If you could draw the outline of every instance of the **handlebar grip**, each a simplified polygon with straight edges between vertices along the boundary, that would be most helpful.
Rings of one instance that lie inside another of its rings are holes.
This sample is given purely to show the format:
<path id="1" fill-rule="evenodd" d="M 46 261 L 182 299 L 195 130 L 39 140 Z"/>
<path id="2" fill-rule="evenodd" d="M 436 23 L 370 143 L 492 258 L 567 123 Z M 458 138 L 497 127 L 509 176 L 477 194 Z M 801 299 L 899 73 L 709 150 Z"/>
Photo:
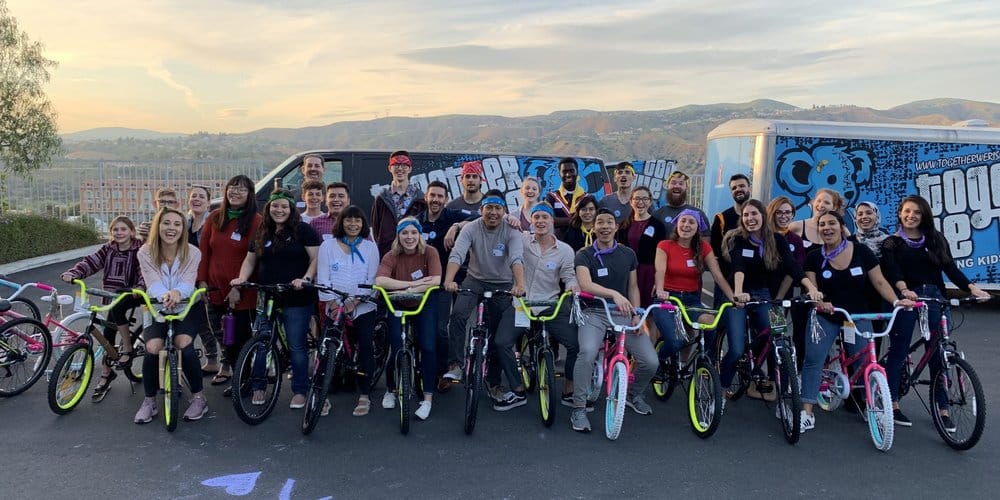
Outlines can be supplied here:
<path id="1" fill-rule="evenodd" d="M 587 292 L 582 291 L 578 294 L 580 298 L 588 300 L 592 300 L 596 299 L 596 296 Z"/>
<path id="2" fill-rule="evenodd" d="M 374 285 L 361 283 L 361 284 L 356 285 L 359 287 L 357 288 L 366 289 L 373 289 L 373 286 Z"/>
<path id="3" fill-rule="evenodd" d="M 49 285 L 42 283 L 37 283 L 36 286 L 39 289 L 43 291 L 50 292 L 55 291 L 55 288 Z"/>

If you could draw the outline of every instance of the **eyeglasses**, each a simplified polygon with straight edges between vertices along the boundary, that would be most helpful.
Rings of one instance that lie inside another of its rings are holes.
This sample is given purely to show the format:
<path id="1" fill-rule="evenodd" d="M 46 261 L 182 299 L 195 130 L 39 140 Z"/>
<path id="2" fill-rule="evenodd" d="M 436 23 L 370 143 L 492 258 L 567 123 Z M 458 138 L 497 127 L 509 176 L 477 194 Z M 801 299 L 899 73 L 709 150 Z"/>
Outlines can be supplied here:
<path id="1" fill-rule="evenodd" d="M 156 200 L 159 205 L 177 205 L 178 201 L 175 199 L 169 199 L 163 198 L 165 199 L 158 199 Z"/>
<path id="2" fill-rule="evenodd" d="M 632 203 L 633 202 L 640 203 L 648 203 L 652 200 L 651 199 L 650 197 L 635 197 L 631 198 Z"/>
<path id="3" fill-rule="evenodd" d="M 785 210 L 780 210 L 775 212 L 776 217 L 777 216 L 781 216 L 783 217 L 792 216 L 794 212 L 793 211 Z"/>
<path id="4" fill-rule="evenodd" d="M 246 194 L 249 192 L 248 188 L 243 186 L 231 185 L 226 188 L 227 193 L 240 194 Z"/>

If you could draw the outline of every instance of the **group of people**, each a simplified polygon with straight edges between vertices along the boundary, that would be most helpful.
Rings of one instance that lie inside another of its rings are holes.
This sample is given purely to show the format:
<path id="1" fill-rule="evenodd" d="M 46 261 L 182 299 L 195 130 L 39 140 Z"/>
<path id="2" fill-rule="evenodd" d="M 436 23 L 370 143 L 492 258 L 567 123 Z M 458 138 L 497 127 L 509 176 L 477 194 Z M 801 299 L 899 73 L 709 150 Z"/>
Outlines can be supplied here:
<path id="1" fill-rule="evenodd" d="M 423 191 L 409 181 L 414 164 L 405 150 L 389 155 L 390 184 L 375 197 L 370 216 L 352 203 L 349 186 L 339 181 L 323 185 L 324 159 L 314 154 L 304 158 L 300 192 L 276 188 L 259 211 L 251 178 L 239 175 L 226 182 L 221 207 L 208 211 L 209 189 L 199 186 L 190 188 L 187 213 L 180 212 L 175 191 L 158 190 L 153 221 L 136 226 L 126 216 L 112 220 L 109 242 L 61 276 L 67 282 L 103 270 L 106 289 L 144 288 L 167 307 L 175 307 L 198 287 L 211 287 L 204 307 L 197 307 L 175 331 L 193 398 L 184 420 L 198 420 L 206 413 L 202 374 L 213 374 L 212 385 L 226 385 L 237 355 L 250 337 L 256 298 L 254 290 L 238 286 L 247 281 L 268 284 L 289 283 L 295 288 L 278 299 L 291 357 L 291 408 L 303 408 L 308 388 L 307 337 L 340 305 L 351 318 L 349 333 L 357 336 L 361 366 L 354 416 L 370 413 L 375 359 L 372 338 L 378 312 L 372 303 L 352 299 L 341 305 L 337 296 L 304 286 L 313 282 L 356 296 L 375 295 L 365 284 L 413 294 L 440 286 L 414 321 L 425 393 L 414 414 L 422 420 L 430 417 L 434 391 L 445 392 L 462 377 L 468 322 L 482 291 L 503 290 L 532 301 L 555 301 L 563 291 L 586 292 L 609 300 L 620 322 L 636 321 L 636 309 L 674 295 L 687 305 L 700 307 L 705 271 L 713 276 L 715 303 L 734 302 L 718 333 L 727 335 L 728 352 L 721 362 L 722 387 L 728 387 L 747 342 L 748 329 L 767 327 L 767 309 L 742 306 L 752 299 L 789 297 L 797 286 L 815 301 L 824 335 L 806 339 L 803 311 L 792 311 L 802 379 L 802 430 L 812 429 L 822 366 L 843 320 L 832 315 L 834 304 L 855 313 L 880 311 L 894 305 L 910 308 L 918 296 L 940 297 L 944 293 L 943 272 L 958 287 L 980 297 L 989 296 L 965 278 L 952 260 L 947 242 L 933 224 L 927 201 L 910 195 L 900 201 L 895 233 L 885 232 L 876 204 L 862 203 L 856 207 L 857 234 L 848 234 L 841 195 L 831 190 L 819 190 L 811 204 L 812 218 L 793 222 L 795 206 L 782 196 L 766 204 L 750 197 L 751 179 L 738 173 L 728 181 L 734 205 L 710 219 L 687 201 L 689 178 L 675 171 L 666 182 L 666 204 L 654 211 L 651 189 L 637 185 L 633 166 L 625 161 L 613 167 L 614 192 L 598 200 L 579 185 L 576 159 L 565 158 L 558 164 L 560 185 L 543 196 L 538 179 L 523 179 L 518 209 L 509 211 L 502 191 L 481 189 L 485 179 L 480 161 L 465 162 L 461 167 L 460 192 L 450 200 L 447 184 L 432 180 Z M 571 321 L 568 307 L 547 325 L 554 341 L 566 347 L 562 404 L 571 408 L 572 429 L 590 431 L 588 395 L 595 361 L 608 323 L 598 304 L 584 304 L 581 321 Z M 518 371 L 515 347 L 525 328 L 516 326 L 513 301 L 502 296 L 485 301 L 492 340 L 486 381 L 495 411 L 507 411 L 526 404 L 525 388 Z M 643 394 L 662 362 L 685 346 L 671 312 L 656 310 L 646 328 L 625 340 L 636 367 L 625 404 L 641 415 L 653 413 Z M 156 415 L 156 356 L 162 346 L 166 328 L 157 323 L 143 333 L 147 352 L 143 365 L 145 396 L 134 422 L 146 423 Z M 894 402 L 898 400 L 901 371 L 917 314 L 907 312 L 895 323 L 886 366 Z M 127 336 L 125 312 L 137 302 L 124 300 L 108 317 Z M 393 363 L 388 364 L 382 408 L 394 408 Z M 402 347 L 400 320 L 389 315 L 389 338 L 393 353 Z M 234 315 L 236 336 L 224 344 L 219 333 L 222 315 Z M 92 398 L 103 400 L 116 374 L 106 367 Z M 192 344 L 200 336 L 207 364 L 200 366 Z M 908 426 L 908 419 L 896 408 L 895 422 Z M 665 341 L 658 353 L 652 339 L 657 335 Z M 940 310 L 931 305 L 931 326 Z"/>

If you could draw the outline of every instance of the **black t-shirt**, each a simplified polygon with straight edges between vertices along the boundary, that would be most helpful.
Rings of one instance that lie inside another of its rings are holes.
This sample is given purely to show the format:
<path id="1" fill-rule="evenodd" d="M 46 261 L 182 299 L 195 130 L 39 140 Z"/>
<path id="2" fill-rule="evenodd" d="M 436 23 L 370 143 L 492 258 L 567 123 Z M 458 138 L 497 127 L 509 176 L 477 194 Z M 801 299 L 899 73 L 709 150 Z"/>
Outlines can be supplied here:
<path id="1" fill-rule="evenodd" d="M 419 215 L 418 220 L 420 221 L 423 232 L 423 236 L 427 243 L 436 249 L 440 258 L 442 266 L 442 281 L 444 278 L 444 271 L 447 267 L 447 260 L 449 255 L 449 251 L 445 249 L 444 241 L 446 233 L 455 223 L 463 221 L 468 218 L 464 213 L 457 209 L 444 208 L 436 220 L 432 222 L 427 219 L 427 212 L 425 211 Z M 456 277 L 456 283 L 462 281 Z"/>
<path id="2" fill-rule="evenodd" d="M 738 235 L 734 237 L 733 248 L 730 254 L 733 267 L 733 273 L 744 272 L 743 292 L 758 289 L 776 289 L 775 282 L 780 283 L 786 275 L 792 277 L 794 283 L 800 283 L 805 274 L 795 260 L 790 250 L 787 240 L 781 235 L 775 233 L 774 235 L 776 249 L 779 255 L 780 265 L 778 269 L 770 270 L 766 268 L 764 260 L 761 256 L 758 247 L 749 241 Z"/>
<path id="3" fill-rule="evenodd" d="M 279 232 L 274 238 L 264 241 L 262 254 L 257 257 L 257 281 L 262 284 L 272 284 L 289 283 L 304 276 L 309 266 L 309 257 L 305 247 L 319 247 L 322 243 L 322 239 L 308 223 L 300 222 L 295 237 L 288 231 Z M 294 307 L 311 305 L 316 300 L 317 294 L 315 290 L 310 289 L 301 291 L 292 290 L 287 292 L 279 299 L 282 305 Z M 250 244 L 249 252 L 256 252 L 257 241 Z"/>
<path id="4" fill-rule="evenodd" d="M 922 285 L 935 285 L 944 295 L 945 289 L 942 272 L 961 290 L 969 291 L 970 281 L 958 267 L 952 258 L 947 244 L 942 245 L 950 261 L 946 266 L 935 265 L 931 258 L 926 247 L 916 248 L 909 247 L 903 239 L 896 235 L 892 235 L 884 240 L 882 244 L 882 262 L 885 274 L 890 283 L 894 284 L 898 281 L 904 281 L 909 289 L 913 289 Z"/>
<path id="5" fill-rule="evenodd" d="M 867 273 L 872 269 L 879 266 L 879 261 L 871 250 L 863 245 L 852 243 L 853 249 L 853 254 L 847 268 L 840 270 L 834 268 L 829 261 L 822 269 L 823 257 L 821 251 L 815 251 L 807 254 L 805 266 L 806 271 L 815 273 L 818 288 L 824 295 L 824 300 L 844 309 L 853 314 L 858 314 L 874 312 L 869 310 L 869 300 L 874 288 L 871 283 Z M 839 321 L 843 319 L 833 315 L 824 315 L 834 321 Z"/>
<path id="6" fill-rule="evenodd" d="M 596 256 L 593 246 L 584 247 L 575 254 L 574 267 L 584 266 L 589 269 L 591 280 L 598 285 L 614 290 L 628 298 L 628 283 L 630 272 L 638 268 L 638 261 L 635 253 L 625 245 L 619 244 L 613 252 L 601 255 L 600 260 Z"/>

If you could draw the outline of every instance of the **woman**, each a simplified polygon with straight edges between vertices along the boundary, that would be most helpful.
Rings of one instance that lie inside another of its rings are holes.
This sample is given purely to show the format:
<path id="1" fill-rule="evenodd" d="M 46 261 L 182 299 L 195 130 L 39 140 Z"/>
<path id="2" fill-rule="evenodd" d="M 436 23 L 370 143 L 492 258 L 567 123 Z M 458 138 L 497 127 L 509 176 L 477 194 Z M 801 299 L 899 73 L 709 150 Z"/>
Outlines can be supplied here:
<path id="1" fill-rule="evenodd" d="M 635 250 L 639 262 L 638 273 L 638 283 L 640 295 L 641 307 L 647 307 L 652 303 L 653 291 L 655 283 L 655 261 L 656 245 L 668 236 L 663 222 L 651 216 L 650 209 L 652 202 L 651 190 L 644 186 L 640 186 L 633 189 L 630 200 L 632 214 L 620 226 L 616 236 L 617 241 Z"/>
<path id="2" fill-rule="evenodd" d="M 768 205 L 767 210 L 768 224 L 775 233 L 784 236 L 788 242 L 789 248 L 798 266 L 804 266 L 806 254 L 802 238 L 789 230 L 794 212 L 794 208 L 790 199 L 784 196 L 775 197 Z M 796 303 L 791 306 L 791 316 L 793 328 L 793 340 L 796 350 L 797 365 L 801 368 L 805 353 L 805 326 L 810 308 L 807 304 Z M 791 298 L 793 291 L 791 276 L 787 276 L 771 289 L 772 297 L 786 299 Z"/>
<path id="3" fill-rule="evenodd" d="M 881 219 L 877 205 L 869 201 L 859 202 L 855 210 L 855 223 L 858 231 L 855 237 L 858 242 L 866 246 L 873 252 L 876 257 L 881 258 L 881 248 L 882 242 L 890 236 L 881 226 Z"/>
<path id="4" fill-rule="evenodd" d="M 316 303 L 316 294 L 314 289 L 303 290 L 303 284 L 311 283 L 316 273 L 318 250 L 322 240 L 312 227 L 302 221 L 299 213 L 295 206 L 295 198 L 291 191 L 279 188 L 272 191 L 264 210 L 264 220 L 244 260 L 238 277 L 231 281 L 229 285 L 236 286 L 249 280 L 252 275 L 257 276 L 256 282 L 266 285 L 284 284 L 291 283 L 294 289 L 283 293 L 275 301 L 279 311 L 278 317 L 284 328 L 290 353 L 292 374 L 291 387 L 293 394 L 289 408 L 299 409 L 304 407 L 309 386 L 308 375 L 308 352 L 306 338 L 309 331 L 309 322 Z M 263 404 L 265 397 L 264 391 L 254 389 L 252 404 Z"/>
<path id="5" fill-rule="evenodd" d="M 701 233 L 707 232 L 708 226 L 697 210 L 685 209 L 674 218 L 674 229 L 670 237 L 657 245 L 655 264 L 655 297 L 662 301 L 667 301 L 671 295 L 678 298 L 686 307 L 704 307 L 701 302 L 702 276 L 705 270 L 709 270 L 725 294 L 728 300 L 732 301 L 732 291 L 722 274 L 715 256 L 708 241 L 702 238 Z M 677 353 L 685 343 L 679 332 L 675 331 L 675 313 L 662 310 L 656 310 L 650 315 L 665 342 L 658 353 L 661 362 Z M 710 315 L 701 315 L 698 321 L 705 323 L 711 323 L 713 319 Z"/>
<path id="6" fill-rule="evenodd" d="M 230 364 L 235 362 L 244 344 L 250 338 L 252 321 L 251 317 L 256 305 L 256 293 L 252 290 L 243 291 L 230 285 L 231 281 L 239 275 L 240 269 L 262 220 L 257 210 L 253 181 L 243 175 L 237 175 L 226 183 L 221 207 L 211 212 L 202 230 L 199 243 L 202 259 L 198 269 L 199 286 L 217 289 L 208 293 L 208 309 L 209 321 L 217 335 L 221 337 L 222 318 L 229 310 L 236 317 L 235 340 L 232 345 L 223 345 L 223 357 L 221 365 L 211 384 L 216 385 L 226 384 L 231 378 Z M 231 393 L 231 388 L 227 388 L 225 394 Z"/>
<path id="7" fill-rule="evenodd" d="M 569 224 L 563 236 L 563 241 L 569 245 L 576 252 L 585 247 L 591 246 L 594 241 L 594 222 L 599 206 L 597 200 L 592 195 L 588 194 L 580 199 L 577 204 L 577 210 L 570 219 Z"/>
<path id="8" fill-rule="evenodd" d="M 210 192 L 208 187 L 201 185 L 193 185 L 189 191 L 187 220 L 188 232 L 188 242 L 192 245 L 199 246 L 199 239 L 209 214 L 210 204 Z M 204 374 L 217 374 L 220 368 L 218 361 L 218 343 L 212 330 L 207 323 L 200 328 L 198 336 L 203 344 L 206 364 L 201 367 Z"/>
<path id="9" fill-rule="evenodd" d="M 92 254 L 86 257 L 59 277 L 64 281 L 71 284 L 74 279 L 85 279 L 103 269 L 102 287 L 106 290 L 113 291 L 124 289 L 144 289 L 145 286 L 137 257 L 142 241 L 137 238 L 135 225 L 128 217 L 118 216 L 111 221 L 109 232 L 109 241 Z M 129 295 L 108 312 L 108 321 L 117 328 L 105 328 L 103 333 L 109 342 L 114 345 L 117 333 L 122 335 L 121 355 L 130 360 L 133 356 L 133 346 L 130 340 L 129 321 L 126 314 L 129 310 L 142 305 L 142 299 Z M 102 401 L 110 389 L 111 382 L 117 378 L 117 374 L 108 364 L 102 364 L 102 373 L 91 399 L 95 403 Z"/>
<path id="10" fill-rule="evenodd" d="M 397 235 L 390 250 L 383 258 L 376 273 L 375 284 L 392 291 L 417 294 L 422 293 L 429 287 L 440 283 L 442 269 L 438 253 L 434 247 L 427 245 L 421 236 L 423 230 L 416 218 L 406 217 L 397 224 Z M 430 414 L 437 372 L 436 341 L 437 312 L 435 307 L 431 307 L 435 300 L 432 296 L 428 301 L 428 306 L 418 315 L 407 320 L 414 324 L 421 355 L 421 373 L 424 388 L 423 399 L 415 412 L 416 416 L 425 421 Z M 383 397 L 382 406 L 386 409 L 394 409 L 396 401 L 396 390 L 393 386 L 396 354 L 402 347 L 402 325 L 400 319 L 390 316 L 388 326 L 389 339 L 392 347 L 390 358 L 386 371 L 386 385 L 390 388 Z M 411 308 L 416 308 L 416 303 L 405 306 Z"/>
<path id="11" fill-rule="evenodd" d="M 902 297 L 912 300 L 922 297 L 943 299 L 945 291 L 942 273 L 946 274 L 954 285 L 982 300 L 988 300 L 990 295 L 969 281 L 956 265 L 944 236 L 934 226 L 930 207 L 927 201 L 919 196 L 907 196 L 901 201 L 897 213 L 898 228 L 896 233 L 884 240 L 882 246 L 882 265 L 886 271 L 886 276 Z M 917 312 L 899 313 L 890 336 L 890 345 L 886 364 L 887 378 L 893 402 L 895 424 L 907 427 L 913 424 L 899 409 L 898 403 L 901 375 L 917 319 Z M 928 304 L 928 319 L 932 333 L 939 334 L 941 311 L 940 305 L 932 302 Z M 946 429 L 954 429 L 947 408 L 944 391 L 939 391 L 938 396 L 942 407 L 940 415 Z M 940 368 L 940 357 L 932 356 L 930 362 L 931 374 Z"/>
<path id="12" fill-rule="evenodd" d="M 735 362 L 744 354 L 748 336 L 747 321 L 748 312 L 743 309 L 743 303 L 752 300 L 772 300 L 770 289 L 785 276 L 792 276 L 794 282 L 800 282 L 814 301 L 822 298 L 812 281 L 805 277 L 801 267 L 796 263 L 783 236 L 776 234 L 764 220 L 765 207 L 759 200 L 750 199 L 743 206 L 739 227 L 726 233 L 722 243 L 725 256 L 733 265 L 732 287 L 735 308 L 730 308 L 725 314 L 726 318 L 728 351 L 721 364 L 720 377 L 723 388 L 729 386 L 735 373 Z M 749 311 L 751 325 L 758 333 L 769 327 L 768 308 L 757 306 Z"/>
<path id="13" fill-rule="evenodd" d="M 827 188 L 819 189 L 811 202 L 812 214 L 811 218 L 792 222 L 790 226 L 790 231 L 801 237 L 803 241 L 803 246 L 808 251 L 815 245 L 822 245 L 822 240 L 818 234 L 817 226 L 818 218 L 825 213 L 832 211 L 842 215 L 844 208 L 844 203 L 843 199 L 837 191 Z M 845 226 L 845 236 L 851 235 Z"/>
<path id="14" fill-rule="evenodd" d="M 823 367 L 831 347 L 837 338 L 846 318 L 839 314 L 833 314 L 833 307 L 839 307 L 853 314 L 876 312 L 869 309 L 867 298 L 873 290 L 895 306 L 912 307 L 914 302 L 906 299 L 897 301 L 891 287 L 882 274 L 878 259 L 867 247 L 847 240 L 843 235 L 843 218 L 835 212 L 827 212 L 819 217 L 817 224 L 818 233 L 823 241 L 819 251 L 810 253 L 806 265 L 806 277 L 818 285 L 825 298 L 817 307 L 817 320 L 822 330 L 820 338 L 807 339 L 805 346 L 805 357 L 801 375 L 801 391 L 803 406 L 800 421 L 801 432 L 815 428 L 814 406 L 817 402 Z M 864 339 L 859 339 L 854 343 L 844 343 L 850 356 L 866 348 Z M 873 332 L 871 321 L 856 321 L 857 330 Z"/>
<path id="15" fill-rule="evenodd" d="M 532 208 L 538 203 L 540 194 L 540 185 L 538 179 L 530 176 L 523 179 L 520 190 L 521 198 L 521 203 L 518 214 L 518 226 L 521 231 L 533 232 L 530 217 Z"/>
<path id="16" fill-rule="evenodd" d="M 148 295 L 160 302 L 165 312 L 178 312 L 187 307 L 181 302 L 189 298 L 195 289 L 196 278 L 201 256 L 199 249 L 188 244 L 184 213 L 172 208 L 162 208 L 156 214 L 151 225 L 148 242 L 139 249 L 137 256 Z M 206 399 L 202 393 L 203 385 L 198 357 L 193 344 L 193 338 L 197 331 L 197 326 L 205 321 L 204 309 L 195 305 L 185 319 L 175 324 L 173 340 L 175 347 L 180 351 L 181 366 L 189 384 L 192 395 L 191 404 L 182 416 L 187 422 L 201 419 L 208 410 Z M 146 352 L 142 368 L 145 397 L 134 418 L 135 424 L 149 423 L 158 413 L 155 397 L 159 388 L 159 354 L 164 345 L 168 330 L 168 323 L 155 321 L 143 331 Z"/>
<path id="17" fill-rule="evenodd" d="M 317 270 L 317 283 L 353 295 L 372 295 L 372 290 L 359 288 L 357 284 L 373 284 L 379 265 L 378 249 L 374 242 L 363 237 L 371 233 L 368 221 L 360 207 L 351 205 L 343 211 L 332 231 L 333 238 L 323 242 L 319 250 Z M 364 374 L 374 373 L 375 364 L 373 346 L 373 335 L 376 316 L 375 305 L 350 298 L 344 305 L 344 310 L 352 320 L 351 329 L 358 341 L 361 369 Z M 364 375 L 359 375 L 360 396 L 352 415 L 361 417 L 368 414 L 371 406 L 369 395 L 373 382 Z M 339 304 L 337 295 L 322 291 L 318 297 L 325 305 L 324 309 L 329 317 Z"/>

